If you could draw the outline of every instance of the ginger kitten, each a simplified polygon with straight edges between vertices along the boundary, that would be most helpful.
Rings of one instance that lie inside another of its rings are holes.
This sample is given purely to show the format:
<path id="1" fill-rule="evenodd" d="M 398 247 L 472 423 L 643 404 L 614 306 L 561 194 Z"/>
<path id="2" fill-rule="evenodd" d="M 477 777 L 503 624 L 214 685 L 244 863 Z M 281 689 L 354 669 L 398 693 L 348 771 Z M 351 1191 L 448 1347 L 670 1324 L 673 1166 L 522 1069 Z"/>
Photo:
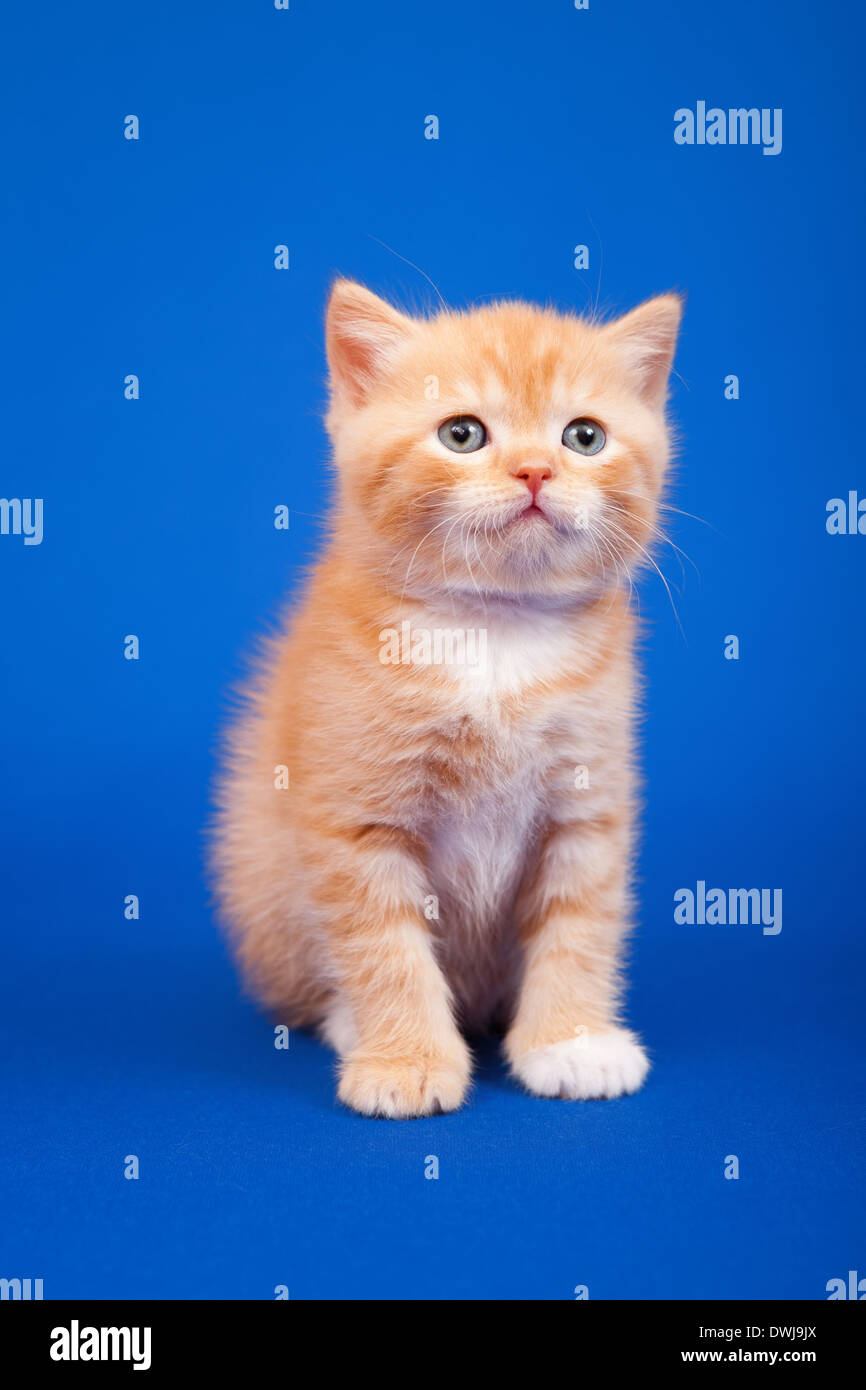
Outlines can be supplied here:
<path id="1" fill-rule="evenodd" d="M 664 402 L 681 311 L 677 295 L 661 295 L 607 325 L 513 301 L 424 319 L 407 317 L 357 284 L 339 281 L 326 316 L 331 398 L 328 423 L 339 480 L 331 538 L 283 635 L 273 640 L 231 733 L 212 855 L 220 903 L 248 983 L 282 1022 L 317 1027 L 339 1056 L 339 1098 L 363 1114 L 405 1117 L 454 1110 L 466 1098 L 472 1059 L 462 1032 L 502 1026 L 511 1072 L 531 1093 L 567 1099 L 613 1097 L 639 1088 L 649 1065 L 637 1038 L 620 1025 L 620 958 L 628 921 L 635 790 L 632 765 L 635 621 L 629 606 L 630 577 L 652 544 L 669 451 Z"/>

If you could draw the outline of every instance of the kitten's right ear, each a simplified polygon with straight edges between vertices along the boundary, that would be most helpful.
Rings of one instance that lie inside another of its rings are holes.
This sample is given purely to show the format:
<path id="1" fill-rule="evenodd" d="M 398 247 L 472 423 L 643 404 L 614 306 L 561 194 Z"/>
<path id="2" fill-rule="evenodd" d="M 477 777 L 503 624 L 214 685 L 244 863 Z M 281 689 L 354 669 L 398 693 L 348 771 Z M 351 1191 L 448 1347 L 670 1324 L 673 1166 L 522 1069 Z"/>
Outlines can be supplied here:
<path id="1" fill-rule="evenodd" d="M 345 400 L 356 406 L 363 404 L 379 374 L 395 354 L 414 326 L 411 319 L 359 284 L 346 280 L 338 280 L 333 287 L 327 311 L 326 342 L 332 389 L 335 398 Z"/>

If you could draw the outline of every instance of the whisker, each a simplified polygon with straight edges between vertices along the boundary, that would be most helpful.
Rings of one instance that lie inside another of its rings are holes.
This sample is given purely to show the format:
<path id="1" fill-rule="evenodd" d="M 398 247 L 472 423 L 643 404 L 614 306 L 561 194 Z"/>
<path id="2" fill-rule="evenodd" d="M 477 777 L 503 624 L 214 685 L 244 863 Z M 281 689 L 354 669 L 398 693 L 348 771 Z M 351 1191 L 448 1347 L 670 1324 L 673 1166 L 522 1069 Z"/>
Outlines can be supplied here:
<path id="1" fill-rule="evenodd" d="M 642 492 L 618 488 L 616 490 L 619 495 L 636 497 L 658 508 L 696 521 L 706 526 L 717 534 L 723 535 L 714 525 L 704 518 L 683 510 L 663 501 L 654 501 Z"/>
<path id="2" fill-rule="evenodd" d="M 421 539 L 416 546 L 409 563 L 404 580 L 403 587 L 400 597 L 400 605 L 404 601 L 412 567 L 419 550 L 426 540 L 452 518 L 446 517 L 429 530 Z"/>
<path id="3" fill-rule="evenodd" d="M 684 641 L 688 642 L 673 596 L 669 582 L 657 564 L 649 551 L 620 528 L 613 526 L 609 518 L 599 518 L 597 523 L 606 529 L 610 529 L 621 538 L 623 538 L 640 552 L 660 577 L 665 588 L 678 626 Z"/>
<path id="4" fill-rule="evenodd" d="M 447 309 L 447 304 L 438 287 L 429 275 L 413 262 L 396 251 L 379 238 L 370 233 L 367 233 L 368 237 L 373 240 L 396 257 L 418 272 L 431 286 L 435 291 L 443 307 Z"/>

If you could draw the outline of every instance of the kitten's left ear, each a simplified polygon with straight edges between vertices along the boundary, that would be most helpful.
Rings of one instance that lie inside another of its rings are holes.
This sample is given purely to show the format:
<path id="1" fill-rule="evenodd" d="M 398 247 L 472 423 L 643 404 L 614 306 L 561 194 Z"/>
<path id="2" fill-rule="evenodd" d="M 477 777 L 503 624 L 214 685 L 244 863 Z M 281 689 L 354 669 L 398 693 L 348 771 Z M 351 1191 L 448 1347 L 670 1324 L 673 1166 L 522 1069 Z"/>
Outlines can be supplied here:
<path id="1" fill-rule="evenodd" d="M 636 380 L 640 394 L 653 406 L 660 407 L 664 404 L 669 376 L 672 365 L 684 302 L 678 294 L 668 293 L 648 300 L 602 330 L 624 360 L 627 369 Z"/>
<path id="2" fill-rule="evenodd" d="M 363 404 L 376 380 L 413 328 L 413 321 L 358 283 L 339 279 L 333 287 L 328 307 L 326 331 L 327 353 L 334 396 L 346 399 L 355 406 Z"/>

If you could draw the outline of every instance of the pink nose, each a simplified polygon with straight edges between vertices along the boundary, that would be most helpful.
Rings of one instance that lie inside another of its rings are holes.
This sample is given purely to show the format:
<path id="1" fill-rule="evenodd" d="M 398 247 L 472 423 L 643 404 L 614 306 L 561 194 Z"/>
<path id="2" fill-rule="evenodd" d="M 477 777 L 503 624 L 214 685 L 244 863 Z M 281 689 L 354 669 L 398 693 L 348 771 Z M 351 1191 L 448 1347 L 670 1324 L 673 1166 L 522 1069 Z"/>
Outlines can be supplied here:
<path id="1" fill-rule="evenodd" d="M 544 481 L 549 480 L 552 476 L 552 469 L 546 465 L 536 465 L 534 466 L 525 466 L 516 471 L 513 476 L 525 482 L 531 493 L 534 502 L 535 501 Z"/>

